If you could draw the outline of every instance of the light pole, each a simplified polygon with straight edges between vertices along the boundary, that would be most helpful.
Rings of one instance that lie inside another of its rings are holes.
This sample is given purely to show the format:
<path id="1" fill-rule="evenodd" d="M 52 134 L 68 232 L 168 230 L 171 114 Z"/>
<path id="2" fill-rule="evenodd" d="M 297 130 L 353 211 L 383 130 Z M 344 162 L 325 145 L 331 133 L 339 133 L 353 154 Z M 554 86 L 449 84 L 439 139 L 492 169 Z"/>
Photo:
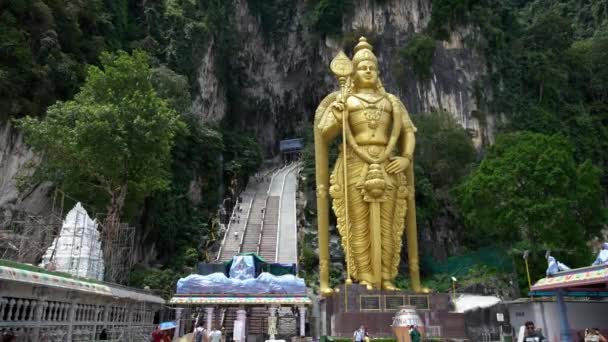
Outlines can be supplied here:
<path id="1" fill-rule="evenodd" d="M 451 278 L 452 282 L 452 292 L 453 300 L 455 300 L 456 296 L 456 282 L 458 281 L 456 277 L 452 276 Z"/>
<path id="2" fill-rule="evenodd" d="M 525 262 L 527 277 L 528 281 L 529 289 L 531 288 L 531 279 L 529 269 L 528 259 L 529 257 L 529 251 L 527 250 L 525 250 L 523 254 L 523 258 Z"/>

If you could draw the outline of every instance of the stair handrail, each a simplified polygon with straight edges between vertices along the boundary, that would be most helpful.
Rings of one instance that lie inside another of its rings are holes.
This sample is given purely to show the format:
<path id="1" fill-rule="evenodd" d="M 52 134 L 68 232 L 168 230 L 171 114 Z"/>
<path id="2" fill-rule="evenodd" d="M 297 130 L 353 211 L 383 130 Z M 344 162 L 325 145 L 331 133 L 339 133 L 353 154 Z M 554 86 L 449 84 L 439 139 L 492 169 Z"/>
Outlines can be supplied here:
<path id="1" fill-rule="evenodd" d="M 246 233 L 247 233 L 248 225 L 250 218 L 250 214 L 253 203 L 257 195 L 257 192 L 255 192 L 251 199 L 247 213 L 244 227 L 240 242 L 239 243 L 238 253 L 236 254 L 240 254 L 242 251 L 244 241 Z"/>
<path id="2" fill-rule="evenodd" d="M 262 213 L 260 230 L 258 238 L 258 241 L 256 249 L 256 254 L 260 255 L 259 254 L 260 252 L 262 236 L 263 236 L 264 222 L 267 210 L 268 204 L 268 200 L 270 196 L 270 192 L 272 187 L 272 183 L 274 182 L 275 176 L 281 172 L 289 166 L 289 164 L 286 164 L 277 171 L 273 173 L 273 174 L 266 193 L 266 197 L 264 206 L 264 210 Z M 276 257 L 275 260 L 276 262 Z"/>
<path id="3" fill-rule="evenodd" d="M 216 258 L 215 261 L 219 261 L 226 239 L 226 238 L 229 234 L 232 222 L 235 215 L 235 212 L 238 207 L 238 205 L 234 205 L 232 211 L 228 225 L 225 232 Z M 239 197 L 241 194 L 243 193 L 239 193 Z M 237 199 L 238 201 L 238 197 L 237 195 Z"/>
<path id="4" fill-rule="evenodd" d="M 289 170 L 289 171 L 285 173 L 282 185 L 281 191 L 281 195 L 279 199 L 278 213 L 277 226 L 277 233 L 275 245 L 275 261 L 278 262 L 279 246 L 280 237 L 281 231 L 281 216 L 282 202 L 285 184 L 286 178 L 288 174 L 292 172 L 292 170 Z M 297 168 L 299 164 L 298 162 L 294 162 L 294 168 Z M 296 266 L 297 264 L 297 259 L 296 261 Z"/>

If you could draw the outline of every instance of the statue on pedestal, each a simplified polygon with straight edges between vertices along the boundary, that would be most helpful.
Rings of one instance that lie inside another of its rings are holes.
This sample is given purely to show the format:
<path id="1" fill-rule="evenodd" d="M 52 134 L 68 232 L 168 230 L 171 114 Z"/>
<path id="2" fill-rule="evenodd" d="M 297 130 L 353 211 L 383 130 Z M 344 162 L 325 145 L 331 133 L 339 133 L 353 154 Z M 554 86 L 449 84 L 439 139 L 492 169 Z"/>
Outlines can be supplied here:
<path id="1" fill-rule="evenodd" d="M 378 61 L 366 39 L 362 36 L 355 47 L 352 61 L 341 51 L 329 66 L 340 83 L 340 90 L 327 95 L 316 109 L 314 126 L 320 263 L 320 286 L 322 295 L 330 295 L 328 241 L 329 210 L 328 193 L 330 196 L 346 258 L 347 271 L 346 284 L 355 281 L 372 289 L 398 290 L 394 283 L 400 261 L 403 231 L 406 231 L 411 285 L 414 291 L 422 291 L 419 275 L 417 233 L 415 213 L 413 158 L 416 130 L 403 103 L 395 96 L 386 92 L 379 78 Z M 328 146 L 338 135 L 342 136 L 339 156 L 330 175 L 328 156 Z"/>

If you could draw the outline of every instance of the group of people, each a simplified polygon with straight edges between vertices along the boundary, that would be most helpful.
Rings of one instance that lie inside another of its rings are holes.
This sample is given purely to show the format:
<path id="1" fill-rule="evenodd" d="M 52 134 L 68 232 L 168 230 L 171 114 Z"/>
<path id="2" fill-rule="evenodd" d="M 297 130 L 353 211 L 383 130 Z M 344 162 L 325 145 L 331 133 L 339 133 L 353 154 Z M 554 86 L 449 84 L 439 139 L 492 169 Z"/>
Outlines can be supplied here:
<path id="1" fill-rule="evenodd" d="M 211 330 L 207 331 L 204 327 L 202 323 L 199 323 L 197 327 L 195 328 L 193 336 L 193 342 L 223 342 L 223 336 L 222 331 L 213 326 Z"/>
<path id="2" fill-rule="evenodd" d="M 353 334 L 353 342 L 370 342 L 371 338 L 369 334 L 365 325 L 361 325 Z M 408 327 L 409 331 L 410 338 L 412 342 L 421 342 L 421 334 L 416 325 L 412 325 Z"/>
<path id="3" fill-rule="evenodd" d="M 539 342 L 548 341 L 542 333 L 541 329 L 537 329 L 532 321 L 529 321 L 525 323 L 523 331 L 520 331 L 518 342 Z M 599 329 L 595 328 L 590 328 L 585 330 L 584 339 L 585 342 L 608 342 L 608 340 L 600 333 Z"/>
<path id="4" fill-rule="evenodd" d="M 199 323 L 191 334 L 188 334 L 180 339 L 179 341 L 190 342 L 224 342 L 223 335 L 222 331 L 214 327 L 209 331 L 205 330 L 203 323 Z M 173 329 L 169 330 L 161 330 L 158 325 L 152 334 L 152 342 L 169 342 L 173 341 L 172 334 Z"/>
<path id="5" fill-rule="evenodd" d="M 608 341 L 600 332 L 598 328 L 589 328 L 585 330 L 584 342 L 606 342 Z"/>

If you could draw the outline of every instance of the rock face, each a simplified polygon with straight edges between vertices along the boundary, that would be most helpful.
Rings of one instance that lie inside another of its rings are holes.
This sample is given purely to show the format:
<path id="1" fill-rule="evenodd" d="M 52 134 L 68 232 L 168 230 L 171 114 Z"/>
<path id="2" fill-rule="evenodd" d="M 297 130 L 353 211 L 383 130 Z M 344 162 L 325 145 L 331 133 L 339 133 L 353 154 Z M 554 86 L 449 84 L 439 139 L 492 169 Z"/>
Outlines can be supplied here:
<path id="1" fill-rule="evenodd" d="M 232 124 L 252 129 L 260 139 L 267 153 L 276 153 L 279 140 L 304 134 L 303 129 L 309 129 L 315 108 L 324 95 L 337 88 L 337 82 L 330 76 L 328 65 L 343 44 L 335 39 L 318 37 L 307 24 L 305 2 L 300 1 L 283 10 L 282 27 L 271 32 L 265 32 L 262 15 L 249 8 L 248 0 L 238 0 L 235 7 L 236 33 L 239 38 L 238 53 L 222 62 L 228 63 L 227 84 L 219 85 L 217 45 L 211 43 L 205 56 L 201 56 L 198 78 L 199 91 L 193 108 L 196 115 L 203 121 L 227 120 Z M 475 33 L 471 28 L 464 28 L 453 33 L 448 42 L 437 42 L 429 80 L 419 80 L 410 67 L 404 64 L 397 52 L 416 34 L 422 32 L 430 20 L 431 0 L 408 1 L 390 0 L 380 2 L 372 0 L 357 0 L 352 12 L 344 17 L 343 26 L 347 53 L 352 53 L 352 46 L 358 35 L 365 34 L 372 42 L 380 63 L 381 77 L 387 90 L 399 96 L 413 115 L 436 110 L 445 110 L 453 114 L 458 121 L 471 132 L 476 147 L 492 141 L 494 132 L 494 117 L 479 118 L 477 101 L 474 96 L 474 90 L 486 72 L 486 65 L 482 56 L 474 50 L 464 47 L 464 39 Z M 401 73 L 393 72 L 397 67 L 401 68 Z"/>
<path id="2" fill-rule="evenodd" d="M 348 54 L 352 53 L 352 48 L 359 35 L 365 35 L 371 41 L 380 64 L 381 78 L 387 91 L 400 97 L 412 115 L 415 124 L 417 115 L 436 110 L 443 110 L 451 113 L 460 124 L 470 132 L 474 143 L 478 148 L 493 141 L 496 120 L 490 115 L 483 116 L 473 92 L 476 87 L 489 88 L 481 79 L 487 73 L 485 58 L 477 51 L 464 45 L 466 37 L 475 37 L 479 35 L 473 28 L 464 27 L 452 32 L 449 41 L 441 42 L 437 41 L 428 79 L 421 80 L 410 65 L 405 65 L 398 53 L 417 34 L 422 33 L 429 23 L 431 12 L 431 0 L 404 1 L 396 0 L 355 0 L 353 11 L 344 17 L 342 27 L 345 43 L 315 34 L 309 26 L 304 0 L 283 9 L 282 26 L 270 32 L 264 28 L 262 15 L 249 6 L 250 0 L 238 0 L 235 7 L 236 29 L 240 44 L 235 56 L 226 59 L 228 74 L 223 76 L 229 81 L 223 85 L 219 83 L 218 48 L 212 43 L 201 61 L 198 78 L 199 92 L 196 96 L 194 111 L 201 121 L 228 121 L 231 125 L 253 130 L 268 155 L 277 153 L 279 140 L 294 137 L 302 137 L 311 126 L 315 109 L 322 97 L 338 87 L 329 70 L 329 63 L 343 45 Z M 459 227 L 452 223 L 447 212 L 434 227 L 422 227 L 420 231 L 421 247 L 440 260 L 459 250 Z"/>
<path id="3" fill-rule="evenodd" d="M 52 185 L 46 183 L 38 184 L 20 193 L 18 189 L 20 181 L 32 174 L 39 160 L 27 145 L 23 141 L 23 136 L 10 122 L 0 123 L 0 208 L 13 211 L 14 210 L 24 211 L 36 215 L 46 213 L 50 211 L 50 203 L 48 195 Z"/>
<path id="4" fill-rule="evenodd" d="M 422 32 L 429 23 L 431 12 L 431 0 L 353 0 L 354 6 L 343 19 L 344 44 L 336 39 L 320 36 L 311 29 L 307 16 L 306 1 L 287 1 L 270 28 L 264 22 L 262 13 L 248 5 L 254 1 L 234 0 L 234 15 L 238 50 L 229 56 L 223 55 L 220 40 L 211 40 L 206 51 L 201 57 L 197 77 L 197 90 L 192 108 L 195 115 L 203 122 L 224 122 L 232 127 L 239 127 L 252 131 L 263 146 L 267 155 L 277 154 L 280 139 L 300 137 L 310 130 L 313 114 L 321 98 L 338 87 L 329 70 L 328 64 L 343 45 L 350 54 L 358 35 L 366 35 L 373 44 L 380 63 L 381 77 L 386 89 L 401 98 L 414 117 L 433 110 L 445 110 L 453 114 L 458 122 L 471 131 L 476 147 L 491 142 L 494 134 L 494 118 L 488 115 L 482 118 L 474 93 L 475 87 L 490 88 L 479 82 L 486 71 L 486 64 L 482 55 L 464 45 L 465 38 L 476 35 L 473 28 L 462 28 L 452 33 L 449 41 L 436 43 L 430 78 L 421 81 L 410 67 L 397 54 L 415 35 Z M 43 214 L 50 210 L 49 191 L 52 185 L 43 183 L 21 193 L 16 189 L 21 177 L 32 173 L 38 159 L 24 143 L 21 134 L 9 123 L 0 123 L 0 208 Z M 423 242 L 433 246 L 437 237 L 446 242 L 432 248 L 438 251 L 454 251 L 454 232 L 444 228 L 436 231 L 421 233 Z M 188 194 L 195 201 L 199 196 L 192 192 Z M 394 68 L 399 68 L 402 72 L 396 73 Z"/>

